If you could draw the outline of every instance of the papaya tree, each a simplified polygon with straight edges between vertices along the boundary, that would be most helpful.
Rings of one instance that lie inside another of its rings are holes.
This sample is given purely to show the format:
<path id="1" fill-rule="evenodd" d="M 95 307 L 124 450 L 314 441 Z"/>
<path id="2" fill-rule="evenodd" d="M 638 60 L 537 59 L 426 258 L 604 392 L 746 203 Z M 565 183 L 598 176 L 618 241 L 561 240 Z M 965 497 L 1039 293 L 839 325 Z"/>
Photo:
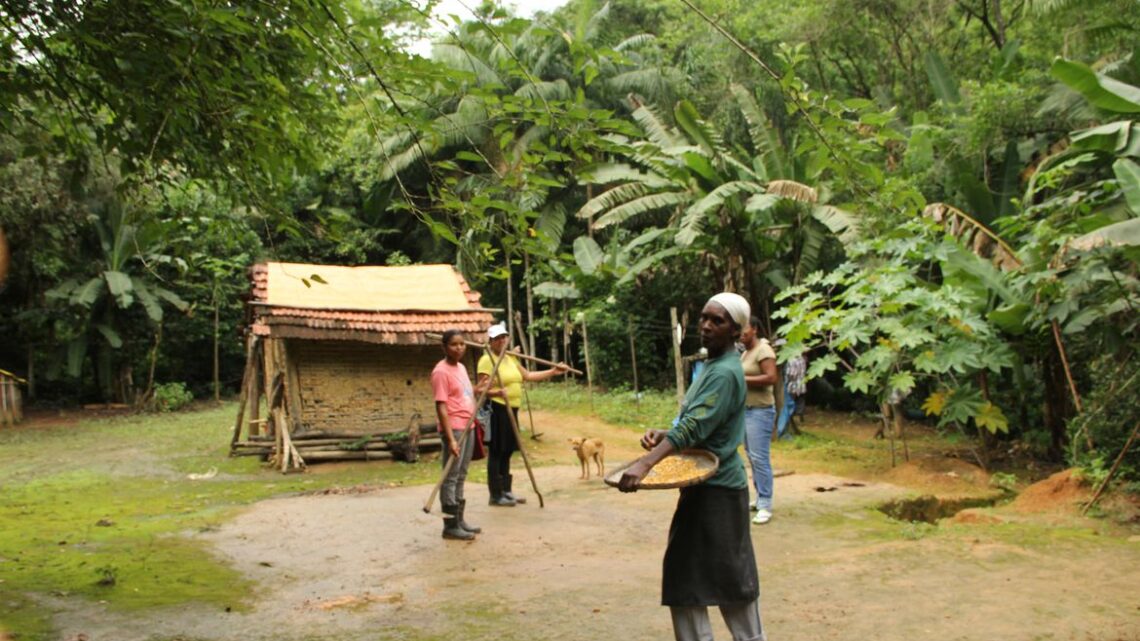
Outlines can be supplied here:
<path id="1" fill-rule="evenodd" d="M 841 369 L 846 389 L 869 396 L 882 408 L 884 419 L 894 417 L 894 426 L 884 426 L 884 431 L 893 438 L 903 438 L 904 456 L 908 456 L 901 421 L 903 401 L 916 392 L 926 394 L 920 405 L 927 413 L 938 416 L 941 425 L 965 426 L 970 422 L 989 433 L 1006 432 L 1010 426 L 1002 409 L 990 399 L 982 374 L 999 374 L 1014 364 L 1008 343 L 985 316 L 987 296 L 941 267 L 962 259 L 966 250 L 933 220 L 917 218 L 884 236 L 849 247 L 849 261 L 832 271 L 812 273 L 802 284 L 787 288 L 776 297 L 786 305 L 773 315 L 786 321 L 778 330 L 789 342 L 778 355 L 781 361 L 809 352 L 823 352 L 812 359 L 806 378 L 810 380 Z"/>

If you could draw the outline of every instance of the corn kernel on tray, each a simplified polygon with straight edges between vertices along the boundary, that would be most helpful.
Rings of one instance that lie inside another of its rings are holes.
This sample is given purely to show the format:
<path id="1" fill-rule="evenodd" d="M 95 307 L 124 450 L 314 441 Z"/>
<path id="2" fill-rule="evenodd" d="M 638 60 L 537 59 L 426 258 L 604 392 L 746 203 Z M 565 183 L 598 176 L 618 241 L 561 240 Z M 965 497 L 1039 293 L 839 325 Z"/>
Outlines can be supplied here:
<path id="1" fill-rule="evenodd" d="M 658 463 L 641 482 L 638 489 L 673 489 L 698 484 L 710 478 L 717 470 L 719 462 L 716 456 L 707 450 L 689 449 L 670 455 Z M 624 472 L 633 462 L 624 464 L 606 476 L 605 483 L 616 488 Z"/>

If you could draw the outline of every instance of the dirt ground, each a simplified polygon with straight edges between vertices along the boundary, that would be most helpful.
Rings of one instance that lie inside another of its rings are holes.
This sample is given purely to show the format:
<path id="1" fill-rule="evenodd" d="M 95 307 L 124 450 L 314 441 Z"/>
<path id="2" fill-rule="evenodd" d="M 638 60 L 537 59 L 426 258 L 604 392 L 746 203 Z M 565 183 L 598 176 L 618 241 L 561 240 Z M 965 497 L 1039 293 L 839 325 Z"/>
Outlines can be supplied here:
<path id="1" fill-rule="evenodd" d="M 522 485 L 531 502 L 515 508 L 489 508 L 485 486 L 467 483 L 469 521 L 485 529 L 473 544 L 441 540 L 438 504 L 430 515 L 421 511 L 430 487 L 363 488 L 260 502 L 214 532 L 185 534 L 208 541 L 221 557 L 258 583 L 251 609 L 230 611 L 189 607 L 157 613 L 119 613 L 66 601 L 55 604 L 65 639 L 132 641 L 179 639 L 186 641 L 309 640 L 517 640 L 672 639 L 667 610 L 659 605 L 660 565 L 676 491 L 646 491 L 624 496 L 595 478 L 584 481 L 568 445 L 563 464 L 537 468 L 537 481 L 547 504 L 541 509 L 517 458 L 516 490 Z M 770 641 L 849 639 L 954 641 L 970 639 L 1116 641 L 1140 640 L 1140 537 L 1102 534 L 1098 522 L 1068 515 L 1040 517 L 1006 508 L 971 511 L 985 518 L 962 518 L 934 527 L 888 522 L 872 508 L 885 500 L 915 494 L 903 486 L 796 472 L 777 479 L 775 519 L 752 530 L 761 575 L 763 620 Z M 537 414 L 547 443 L 582 434 L 605 438 L 609 468 L 637 455 L 636 436 L 589 419 Z M 730 638 L 715 615 L 717 639 Z M 962 473 L 933 471 L 961 483 Z"/>

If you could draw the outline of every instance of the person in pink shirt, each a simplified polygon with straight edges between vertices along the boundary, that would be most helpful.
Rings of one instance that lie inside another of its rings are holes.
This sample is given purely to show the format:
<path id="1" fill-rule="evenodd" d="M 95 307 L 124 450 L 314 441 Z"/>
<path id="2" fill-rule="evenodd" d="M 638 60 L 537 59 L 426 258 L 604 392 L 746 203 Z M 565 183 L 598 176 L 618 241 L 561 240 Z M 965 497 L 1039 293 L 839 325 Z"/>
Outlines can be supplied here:
<path id="1" fill-rule="evenodd" d="M 462 331 L 453 329 L 443 333 L 442 340 L 445 358 L 437 363 L 432 372 L 431 378 L 439 430 L 443 444 L 442 453 L 442 464 L 445 468 L 451 457 L 457 457 L 456 463 L 451 467 L 441 486 L 440 493 L 441 508 L 444 515 L 443 539 L 471 541 L 482 530 L 465 522 L 464 515 L 466 501 L 464 497 L 464 485 L 475 444 L 475 435 L 463 439 L 464 430 L 474 429 L 472 418 L 475 408 L 474 390 L 462 360 L 466 350 L 466 345 Z"/>

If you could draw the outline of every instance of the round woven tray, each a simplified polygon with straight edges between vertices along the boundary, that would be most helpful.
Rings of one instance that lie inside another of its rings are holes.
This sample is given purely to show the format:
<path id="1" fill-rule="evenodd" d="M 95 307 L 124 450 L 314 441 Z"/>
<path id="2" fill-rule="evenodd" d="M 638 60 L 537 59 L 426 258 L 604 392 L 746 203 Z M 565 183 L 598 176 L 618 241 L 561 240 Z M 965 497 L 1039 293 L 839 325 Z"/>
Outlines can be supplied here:
<path id="1" fill-rule="evenodd" d="M 694 449 L 688 449 L 672 454 L 661 461 L 641 482 L 637 489 L 644 490 L 673 489 L 685 487 L 701 483 L 715 474 L 719 465 L 719 460 L 714 454 L 706 450 Z M 655 479 L 659 470 L 669 459 L 682 459 L 695 465 L 692 475 L 671 479 L 667 481 Z M 605 476 L 604 482 L 608 485 L 617 487 L 624 472 L 633 462 L 622 465 Z"/>

